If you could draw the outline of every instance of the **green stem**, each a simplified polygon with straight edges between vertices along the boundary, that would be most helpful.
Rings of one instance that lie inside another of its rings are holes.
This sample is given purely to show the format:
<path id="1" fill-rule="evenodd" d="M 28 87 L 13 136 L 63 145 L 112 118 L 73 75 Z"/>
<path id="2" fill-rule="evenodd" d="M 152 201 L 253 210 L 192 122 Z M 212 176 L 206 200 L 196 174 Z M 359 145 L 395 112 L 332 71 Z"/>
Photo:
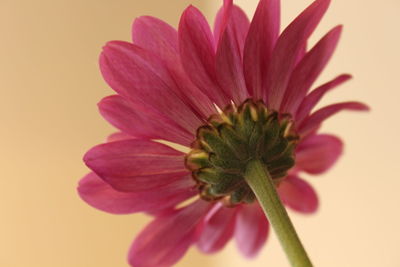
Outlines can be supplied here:
<path id="1" fill-rule="evenodd" d="M 267 217 L 270 223 L 274 229 L 287 256 L 290 262 L 293 267 L 312 267 L 312 264 L 303 246 L 283 205 L 280 200 L 271 177 L 269 173 L 262 163 L 258 160 L 254 160 L 249 162 L 246 169 L 245 178 L 247 182 L 255 194 Z"/>

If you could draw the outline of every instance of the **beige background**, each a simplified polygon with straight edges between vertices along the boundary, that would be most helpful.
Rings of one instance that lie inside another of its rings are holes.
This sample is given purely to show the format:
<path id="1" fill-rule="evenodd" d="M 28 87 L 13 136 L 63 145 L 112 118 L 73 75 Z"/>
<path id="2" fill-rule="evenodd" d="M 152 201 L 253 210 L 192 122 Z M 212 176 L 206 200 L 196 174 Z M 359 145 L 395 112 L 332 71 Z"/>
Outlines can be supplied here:
<path id="1" fill-rule="evenodd" d="M 128 40 L 130 36 L 130 25 L 133 18 L 139 15 L 149 14 L 163 18 L 175 25 L 183 8 L 191 2 L 202 8 L 211 19 L 220 1 L 212 0 L 195 1 L 185 0 L 121 0 L 115 1 L 95 0 L 0 0 L 0 79 L 1 83 L 0 108 L 0 156 L 1 168 L 0 191 L 0 266 L 11 267 L 36 266 L 87 267 L 126 266 L 125 255 L 131 240 L 148 219 L 141 215 L 121 216 L 108 215 L 91 208 L 78 199 L 75 188 L 79 178 L 87 172 L 80 158 L 87 149 L 103 140 L 112 130 L 97 112 L 96 103 L 111 92 L 102 80 L 98 70 L 97 58 L 103 44 L 110 39 Z M 320 81 L 324 81 L 342 72 L 351 72 L 356 78 L 330 95 L 325 103 L 338 100 L 357 99 L 370 103 L 374 111 L 369 114 L 343 114 L 330 120 L 324 127 L 326 131 L 340 134 L 347 143 L 345 155 L 331 172 L 319 178 L 310 178 L 321 198 L 321 207 L 318 214 L 311 216 L 292 215 L 295 224 L 316 266 L 393 266 L 400 266 L 399 250 L 400 234 L 399 199 L 399 120 L 398 116 L 400 44 L 399 25 L 400 2 L 396 0 L 375 1 L 371 0 L 357 1 L 335 0 L 312 42 L 337 23 L 345 23 L 345 32 L 335 57 Z M 177 266 L 255 266 L 289 266 L 273 234 L 270 240 L 257 259 L 249 262 L 242 259 L 232 243 L 221 253 L 211 256 L 200 255 L 194 248 Z M 287 23 L 311 1 L 308 0 L 283 0 L 283 25 Z M 257 0 L 237 0 L 252 15 Z"/>

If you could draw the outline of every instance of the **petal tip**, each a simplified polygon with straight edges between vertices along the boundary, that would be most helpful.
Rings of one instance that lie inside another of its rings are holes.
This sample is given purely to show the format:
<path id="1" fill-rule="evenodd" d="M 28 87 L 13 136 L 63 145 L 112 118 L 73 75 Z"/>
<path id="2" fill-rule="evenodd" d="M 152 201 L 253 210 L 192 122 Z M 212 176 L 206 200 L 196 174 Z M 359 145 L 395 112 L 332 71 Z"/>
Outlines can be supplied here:
<path id="1" fill-rule="evenodd" d="M 340 24 L 336 26 L 332 29 L 336 32 L 338 32 L 336 33 L 340 35 L 343 31 L 343 27 L 344 28 L 343 24 Z"/>
<path id="2" fill-rule="evenodd" d="M 360 102 L 354 102 L 353 107 L 351 109 L 364 112 L 368 112 L 372 110 L 371 109 L 367 104 Z"/>
<path id="3" fill-rule="evenodd" d="M 362 104 L 363 108 L 362 106 L 363 109 L 360 111 L 364 111 L 367 112 L 371 111 L 371 107 L 365 104 Z"/>
<path id="4" fill-rule="evenodd" d="M 354 78 L 353 77 L 351 74 L 345 73 L 346 74 L 342 74 L 341 77 L 343 81 L 346 81 Z"/>

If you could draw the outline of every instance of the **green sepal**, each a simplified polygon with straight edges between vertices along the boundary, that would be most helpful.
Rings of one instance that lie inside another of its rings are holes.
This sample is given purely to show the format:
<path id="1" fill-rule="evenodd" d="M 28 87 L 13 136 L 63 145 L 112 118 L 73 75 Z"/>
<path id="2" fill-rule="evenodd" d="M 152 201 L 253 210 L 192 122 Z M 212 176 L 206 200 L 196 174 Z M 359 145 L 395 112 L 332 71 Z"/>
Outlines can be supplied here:
<path id="1" fill-rule="evenodd" d="M 280 138 L 274 145 L 267 150 L 265 150 L 265 152 L 263 155 L 264 160 L 267 162 L 273 161 L 275 158 L 280 157 L 287 148 L 289 144 L 287 140 L 284 138 Z"/>
<path id="2" fill-rule="evenodd" d="M 289 169 L 294 166 L 294 152 L 298 137 L 293 131 L 291 118 L 286 114 L 280 115 L 276 112 L 267 110 L 262 101 L 255 102 L 249 99 L 237 108 L 231 103 L 222 113 L 211 116 L 207 124 L 198 129 L 196 141 L 192 145 L 192 151 L 186 156 L 186 165 L 193 172 L 193 176 L 197 183 L 202 198 L 212 201 L 221 200 L 229 205 L 235 205 L 241 203 L 251 203 L 255 201 L 255 195 L 245 181 L 244 176 L 248 163 L 254 160 L 261 161 L 277 184 L 286 176 Z"/>
<path id="3" fill-rule="evenodd" d="M 238 159 L 230 157 L 230 159 L 224 158 L 222 158 L 215 154 L 210 154 L 209 158 L 209 162 L 213 165 L 212 166 L 222 169 L 231 170 L 239 170 L 243 169 L 245 163 L 238 160 Z"/>
<path id="4" fill-rule="evenodd" d="M 244 182 L 243 186 L 233 192 L 232 193 L 230 196 L 230 200 L 232 204 L 237 204 L 242 203 L 245 198 L 246 198 L 248 194 L 252 194 L 252 193 L 249 187 L 248 189 L 247 183 L 246 185 Z"/>
<path id="5" fill-rule="evenodd" d="M 280 173 L 291 168 L 295 165 L 295 161 L 294 158 L 290 157 L 286 157 L 284 158 L 280 158 L 272 162 L 267 164 L 268 170 L 271 174 Z"/>
<path id="6" fill-rule="evenodd" d="M 227 145 L 221 137 L 220 137 L 218 132 L 214 130 L 210 130 L 207 128 L 203 128 L 203 129 L 199 131 L 199 137 L 206 143 L 213 153 L 217 155 L 219 157 L 223 157 L 227 159 L 225 160 L 235 160 L 235 154 L 231 147 Z"/>
<path id="7" fill-rule="evenodd" d="M 210 191 L 209 189 L 210 194 L 217 196 L 223 196 L 228 194 L 235 190 L 238 186 L 238 184 L 233 181 L 231 183 L 225 182 L 227 183 L 219 183 L 214 185 L 210 185 Z"/>
<path id="8" fill-rule="evenodd" d="M 280 126 L 277 120 L 273 119 L 272 115 L 264 126 L 263 124 L 263 132 L 265 133 L 263 138 L 263 142 L 264 150 L 265 151 L 269 149 L 274 146 L 279 139 L 280 135 Z"/>
<path id="9" fill-rule="evenodd" d="M 236 132 L 231 125 L 223 124 L 218 129 L 222 139 L 232 148 L 237 158 L 241 160 L 244 160 L 248 158 L 248 151 L 246 142 L 236 134 Z"/>
<path id="10" fill-rule="evenodd" d="M 211 165 L 209 159 L 209 154 L 202 150 L 197 149 L 193 149 L 190 153 L 186 155 L 185 162 L 187 168 L 193 171 L 199 169 L 204 168 L 211 167 Z"/>

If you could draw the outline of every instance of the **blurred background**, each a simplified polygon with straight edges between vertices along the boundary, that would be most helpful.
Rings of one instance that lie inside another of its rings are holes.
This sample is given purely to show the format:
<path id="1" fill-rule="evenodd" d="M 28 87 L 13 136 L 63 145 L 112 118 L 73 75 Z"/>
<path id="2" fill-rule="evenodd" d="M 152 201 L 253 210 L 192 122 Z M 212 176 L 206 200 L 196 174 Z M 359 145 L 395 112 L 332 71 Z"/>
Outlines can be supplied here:
<path id="1" fill-rule="evenodd" d="M 76 193 L 77 181 L 88 171 L 82 162 L 81 157 L 90 147 L 101 142 L 113 130 L 98 114 L 96 104 L 101 98 L 112 93 L 100 76 L 97 60 L 103 44 L 109 40 L 130 40 L 130 28 L 133 18 L 142 15 L 152 15 L 163 19 L 176 26 L 181 12 L 189 4 L 194 4 L 204 11 L 211 22 L 222 1 L 212 0 L 119 0 L 115 1 L 73 0 L 0 0 L 0 82 L 0 120 L 2 129 L 0 133 L 0 267 L 51 267 L 88 267 L 127 266 L 125 258 L 130 242 L 149 219 L 143 215 L 116 216 L 97 211 L 81 201 Z M 324 104 L 342 100 L 360 100 L 372 105 L 371 114 L 342 114 L 331 119 L 324 125 L 324 132 L 338 133 L 346 143 L 345 154 L 334 168 L 325 175 L 309 179 L 320 195 L 321 205 L 317 215 L 307 216 L 290 213 L 296 227 L 316 266 L 334 267 L 375 266 L 400 266 L 398 251 L 400 239 L 399 192 L 400 180 L 398 158 L 400 128 L 398 116 L 400 44 L 399 25 L 400 1 L 386 0 L 379 3 L 373 0 L 357 1 L 334 0 L 328 13 L 311 40 L 310 45 L 336 24 L 345 24 L 345 29 L 339 47 L 333 59 L 319 81 L 323 82 L 343 72 L 352 73 L 356 78 L 325 98 Z M 213 266 L 283 266 L 288 264 L 273 233 L 256 260 L 249 261 L 242 259 L 232 242 L 220 253 L 210 256 L 202 255 L 192 248 L 177 267 Z M 282 0 L 282 25 L 287 25 L 299 12 L 309 4 L 311 0 Z M 252 16 L 257 0 L 236 0 Z"/>

